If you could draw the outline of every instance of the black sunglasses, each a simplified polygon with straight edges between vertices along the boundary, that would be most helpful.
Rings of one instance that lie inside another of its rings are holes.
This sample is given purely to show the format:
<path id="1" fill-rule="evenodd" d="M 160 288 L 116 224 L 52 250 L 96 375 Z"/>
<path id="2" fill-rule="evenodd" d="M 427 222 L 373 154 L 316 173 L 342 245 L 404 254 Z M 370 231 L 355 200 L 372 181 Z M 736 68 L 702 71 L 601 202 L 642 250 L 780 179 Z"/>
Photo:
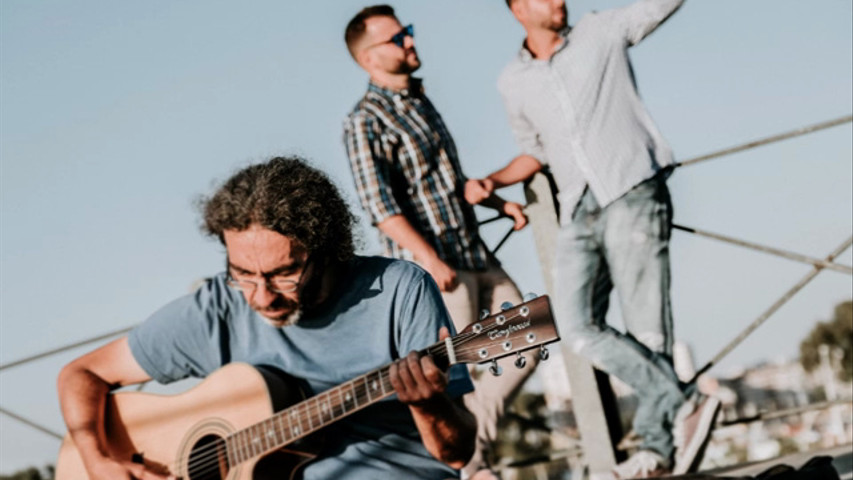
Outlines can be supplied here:
<path id="1" fill-rule="evenodd" d="M 393 36 L 391 38 L 388 42 L 393 43 L 399 47 L 404 48 L 405 37 L 414 37 L 413 25 L 411 24 L 406 26 Z"/>

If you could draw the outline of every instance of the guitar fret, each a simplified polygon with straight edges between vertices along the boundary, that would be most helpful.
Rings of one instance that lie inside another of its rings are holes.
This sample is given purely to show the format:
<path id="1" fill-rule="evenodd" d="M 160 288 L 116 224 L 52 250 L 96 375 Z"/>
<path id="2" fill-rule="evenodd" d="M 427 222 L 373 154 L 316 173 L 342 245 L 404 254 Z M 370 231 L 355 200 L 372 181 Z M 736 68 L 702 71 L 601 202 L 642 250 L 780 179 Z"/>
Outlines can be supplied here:
<path id="1" fill-rule="evenodd" d="M 235 465 L 245 460 L 242 454 L 241 447 L 242 447 L 239 436 L 241 432 L 237 431 L 233 436 L 234 449 L 235 459 Z"/>
<path id="2" fill-rule="evenodd" d="M 264 451 L 269 451 L 275 444 L 274 432 L 269 423 L 268 419 L 263 422 L 264 424 L 264 429 L 265 447 Z"/>
<path id="3" fill-rule="evenodd" d="M 363 377 L 363 385 L 364 393 L 365 393 L 367 397 L 367 401 L 369 402 L 372 400 L 370 394 L 370 389 L 368 385 L 368 377 L 364 376 L 366 377 Z"/>
<path id="4" fill-rule="evenodd" d="M 301 429 L 298 422 L 298 412 L 296 407 L 290 410 L 288 418 L 288 422 L 290 426 L 291 432 L 294 438 L 298 437 L 301 433 Z M 296 424 L 294 425 L 294 420 Z"/>
<path id="5" fill-rule="evenodd" d="M 390 381 L 390 375 L 385 375 L 382 380 L 383 386 L 383 392 L 386 392 L 390 394 L 395 393 L 394 388 Z"/>
<path id="6" fill-rule="evenodd" d="M 288 429 L 284 426 L 284 415 L 280 413 L 275 416 L 278 423 L 277 430 L 280 430 L 281 436 L 280 445 L 282 445 L 289 441 L 288 433 Z"/>
<path id="7" fill-rule="evenodd" d="M 232 449 L 233 440 L 231 436 L 225 438 L 226 446 L 226 457 L 229 467 L 237 464 L 237 460 L 233 448 Z"/>
<path id="8" fill-rule="evenodd" d="M 322 407 L 323 411 L 327 414 L 328 418 L 327 422 L 332 422 L 335 418 L 333 410 L 333 407 L 331 403 L 331 392 L 327 391 L 325 394 L 325 403 L 322 403 Z"/>
<path id="9" fill-rule="evenodd" d="M 300 413 L 300 417 L 303 423 L 303 432 L 307 434 L 309 432 L 313 429 L 313 425 L 311 424 L 310 411 L 310 398 L 308 401 L 304 402 L 304 406 L 302 408 L 302 412 Z M 308 421 L 308 426 L 306 429 L 304 426 L 304 421 Z"/>
<path id="10" fill-rule="evenodd" d="M 256 426 L 253 426 L 248 429 L 249 435 L 249 441 L 251 452 L 251 456 L 254 457 L 260 453 L 259 447 L 259 437 L 257 433 L 257 429 Z"/>
<path id="11" fill-rule="evenodd" d="M 315 398 L 313 407 L 312 418 L 317 429 L 321 428 L 324 424 L 321 411 L 321 405 L 319 400 L 316 396 Z"/>
<path id="12" fill-rule="evenodd" d="M 346 401 L 350 403 L 352 408 L 353 409 L 357 407 L 357 403 L 355 397 L 354 385 L 352 381 L 351 381 L 346 384 L 349 388 L 345 395 Z"/>
<path id="13" fill-rule="evenodd" d="M 322 415 L 320 413 L 320 407 L 318 397 L 314 396 L 313 399 L 313 412 L 310 412 L 310 416 L 313 420 L 314 416 L 315 411 L 317 415 L 317 420 L 318 428 L 323 425 L 322 419 Z M 314 423 L 312 420 L 312 429 Z"/>
<path id="14" fill-rule="evenodd" d="M 341 394 L 341 390 L 338 388 L 333 388 L 330 392 L 337 394 L 337 400 L 333 403 L 332 414 L 335 418 L 342 416 L 345 412 L 343 401 L 343 398 Z M 335 407 L 339 408 L 339 413 L 335 413 Z"/>
<path id="15" fill-rule="evenodd" d="M 249 446 L 248 441 L 247 434 L 245 430 L 240 432 L 241 442 L 241 450 L 243 454 L 243 461 L 244 461 L 250 458 Z"/>
<path id="16" fill-rule="evenodd" d="M 277 447 L 283 444 L 285 440 L 279 427 L 275 422 L 275 417 L 272 418 L 271 427 L 274 431 L 275 439 L 274 446 Z"/>
<path id="17" fill-rule="evenodd" d="M 263 439 L 263 436 L 258 425 L 254 425 L 251 430 L 253 450 L 253 456 L 259 455 L 264 452 L 262 443 Z"/>

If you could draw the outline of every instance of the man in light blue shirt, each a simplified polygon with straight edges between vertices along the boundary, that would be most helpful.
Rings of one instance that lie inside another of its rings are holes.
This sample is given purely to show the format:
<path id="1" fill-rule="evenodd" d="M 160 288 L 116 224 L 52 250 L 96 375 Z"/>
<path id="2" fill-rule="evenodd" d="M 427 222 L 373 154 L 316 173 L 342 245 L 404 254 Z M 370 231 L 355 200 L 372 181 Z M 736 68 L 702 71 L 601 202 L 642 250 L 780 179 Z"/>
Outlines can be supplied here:
<path id="1" fill-rule="evenodd" d="M 441 370 L 431 355 L 417 353 L 451 335 L 453 328 L 436 284 L 424 270 L 407 261 L 355 256 L 352 229 L 355 220 L 336 188 L 325 175 L 298 158 L 274 158 L 265 163 L 247 167 L 230 178 L 204 204 L 204 230 L 221 241 L 225 248 L 226 271 L 207 280 L 198 290 L 163 307 L 128 335 L 73 361 L 61 371 L 58 386 L 64 419 L 91 480 L 139 479 L 195 478 L 190 465 L 164 473 L 138 454 L 134 458 L 116 458 L 109 446 L 125 439 L 104 438 L 106 397 L 113 388 L 154 379 L 164 384 L 187 377 L 205 377 L 226 364 L 237 362 L 273 368 L 298 379 L 309 396 L 316 396 L 354 378 L 383 369 L 373 382 L 365 382 L 361 397 L 357 385 L 350 388 L 354 398 L 338 393 L 345 411 L 325 429 L 327 433 L 319 453 L 295 478 L 307 479 L 418 478 L 440 480 L 455 476 L 473 454 L 477 423 L 460 398 L 473 388 L 464 364 Z M 246 440 L 240 454 L 259 454 L 270 432 Z M 275 478 L 291 478 L 282 465 L 265 465 Z M 237 468 L 230 455 L 216 464 L 230 472 Z M 370 396 L 371 391 L 395 397 Z"/>
<path id="2" fill-rule="evenodd" d="M 587 14 L 573 26 L 568 26 L 568 13 L 563 0 L 506 0 L 509 7 L 528 35 L 521 49 L 500 76 L 498 84 L 521 154 L 504 168 L 479 181 L 480 189 L 465 197 L 473 204 L 496 188 L 523 181 L 547 165 L 559 190 L 560 224 L 555 267 L 555 312 L 561 334 L 575 352 L 634 387 L 639 403 L 633 426 L 642 439 L 640 450 L 615 470 L 618 476 L 630 478 L 686 472 L 697 463 L 719 406 L 717 400 L 694 397 L 681 408 L 696 387 L 681 385 L 673 369 L 669 253 L 672 207 L 665 181 L 674 162 L 672 152 L 639 99 L 627 50 L 641 41 L 678 9 L 684 0 L 640 0 L 621 8 Z M 611 289 L 617 289 L 627 333 L 618 332 L 604 322 Z M 674 442 L 672 430 L 676 423 L 690 427 L 678 429 L 684 441 Z"/>

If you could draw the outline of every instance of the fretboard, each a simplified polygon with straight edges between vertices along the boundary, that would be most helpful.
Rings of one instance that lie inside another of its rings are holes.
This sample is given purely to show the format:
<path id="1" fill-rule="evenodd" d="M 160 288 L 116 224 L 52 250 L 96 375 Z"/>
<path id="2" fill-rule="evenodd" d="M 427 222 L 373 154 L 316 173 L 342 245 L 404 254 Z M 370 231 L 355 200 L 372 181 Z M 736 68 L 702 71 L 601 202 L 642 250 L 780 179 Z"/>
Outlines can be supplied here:
<path id="1" fill-rule="evenodd" d="M 389 365 L 356 378 L 301 402 L 277 413 L 268 419 L 234 433 L 226 438 L 227 459 L 231 468 L 247 460 L 281 448 L 345 417 L 393 394 L 394 389 L 389 380 Z M 446 346 L 442 341 L 426 349 L 425 353 L 432 355 L 437 362 L 446 362 Z"/>

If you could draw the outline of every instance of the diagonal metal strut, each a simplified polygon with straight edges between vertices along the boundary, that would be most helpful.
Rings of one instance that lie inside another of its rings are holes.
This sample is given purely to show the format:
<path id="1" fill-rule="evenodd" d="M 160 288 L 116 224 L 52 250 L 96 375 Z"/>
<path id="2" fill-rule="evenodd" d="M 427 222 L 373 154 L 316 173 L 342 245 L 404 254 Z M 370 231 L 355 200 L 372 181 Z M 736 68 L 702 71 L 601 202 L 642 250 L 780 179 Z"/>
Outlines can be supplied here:
<path id="1" fill-rule="evenodd" d="M 700 369 L 696 373 L 690 381 L 690 383 L 695 382 L 697 378 L 715 365 L 738 345 L 774 313 L 824 269 L 822 266 L 816 265 L 813 269 L 748 326 L 721 351 Z M 851 236 L 830 254 L 824 259 L 829 263 L 853 244 L 853 236 Z"/>
<path id="2" fill-rule="evenodd" d="M 820 259 L 750 242 L 719 234 L 681 225 L 673 224 L 672 227 L 679 230 L 714 239 L 774 255 L 796 261 L 837 271 L 842 273 L 853 274 L 853 267 L 846 265 L 835 263 Z"/>
<path id="3" fill-rule="evenodd" d="M 676 163 L 674 167 L 680 167 L 689 165 L 735 153 L 753 148 L 821 130 L 853 121 L 853 115 L 846 116 L 783 133 L 746 143 L 707 154 Z"/>

